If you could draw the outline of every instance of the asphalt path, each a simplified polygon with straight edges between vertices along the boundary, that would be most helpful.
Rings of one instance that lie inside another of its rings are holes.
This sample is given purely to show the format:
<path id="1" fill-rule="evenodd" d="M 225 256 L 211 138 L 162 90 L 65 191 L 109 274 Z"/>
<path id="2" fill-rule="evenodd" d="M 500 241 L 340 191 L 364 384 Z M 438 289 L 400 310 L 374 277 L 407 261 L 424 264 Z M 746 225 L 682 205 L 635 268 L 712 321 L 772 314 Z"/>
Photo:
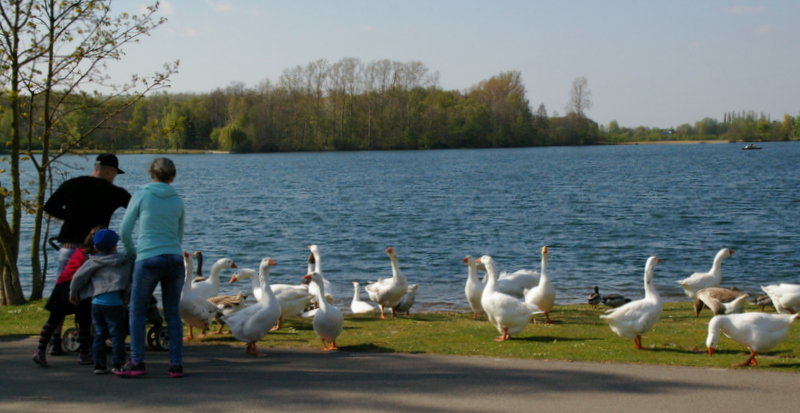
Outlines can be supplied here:
<path id="1" fill-rule="evenodd" d="M 270 412 L 514 412 L 548 411 L 555 412 L 623 411 L 668 412 L 729 411 L 794 411 L 800 401 L 797 391 L 800 374 L 761 371 L 757 368 L 729 369 L 504 359 L 493 358 L 343 351 L 325 353 L 316 351 L 259 348 L 268 356 L 260 358 L 244 354 L 244 347 L 226 346 L 186 345 L 184 351 L 185 377 L 177 379 L 167 376 L 168 357 L 166 352 L 147 351 L 146 357 L 147 375 L 137 378 L 124 378 L 111 375 L 94 375 L 92 366 L 78 366 L 76 355 L 48 356 L 49 367 L 39 367 L 30 360 L 37 342 L 35 337 L 0 337 L 0 412 L 39 412 L 58 413 L 81 412 Z"/>

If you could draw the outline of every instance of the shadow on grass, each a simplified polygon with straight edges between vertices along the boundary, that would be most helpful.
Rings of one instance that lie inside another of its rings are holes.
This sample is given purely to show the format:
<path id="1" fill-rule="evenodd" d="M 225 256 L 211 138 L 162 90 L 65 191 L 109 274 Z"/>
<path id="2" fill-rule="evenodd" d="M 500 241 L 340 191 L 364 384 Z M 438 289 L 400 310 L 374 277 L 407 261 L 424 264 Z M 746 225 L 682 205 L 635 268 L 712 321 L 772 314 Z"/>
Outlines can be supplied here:
<path id="1" fill-rule="evenodd" d="M 341 351 L 358 352 L 371 353 L 395 353 L 396 350 L 386 347 L 379 346 L 371 343 L 362 344 L 347 346 L 340 346 L 339 349 Z"/>

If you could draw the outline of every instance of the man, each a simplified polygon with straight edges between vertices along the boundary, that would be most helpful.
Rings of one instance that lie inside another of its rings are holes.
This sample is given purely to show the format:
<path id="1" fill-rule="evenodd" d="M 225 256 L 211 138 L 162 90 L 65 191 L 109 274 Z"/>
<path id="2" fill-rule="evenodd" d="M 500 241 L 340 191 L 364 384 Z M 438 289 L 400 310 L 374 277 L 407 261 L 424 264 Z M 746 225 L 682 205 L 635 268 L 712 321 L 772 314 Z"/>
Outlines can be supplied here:
<path id="1" fill-rule="evenodd" d="M 126 208 L 131 196 L 125 189 L 112 185 L 116 176 L 125 173 L 119 167 L 118 158 L 112 154 L 100 154 L 96 159 L 93 171 L 90 175 L 78 177 L 65 181 L 46 202 L 44 206 L 44 211 L 51 216 L 63 221 L 58 238 L 60 245 L 56 276 L 62 272 L 76 248 L 81 247 L 86 237 L 95 226 L 100 225 L 108 227 L 112 215 L 120 207 Z M 62 354 L 60 339 L 54 339 L 52 343 L 50 354 Z M 54 337 L 60 337 L 60 326 Z"/>

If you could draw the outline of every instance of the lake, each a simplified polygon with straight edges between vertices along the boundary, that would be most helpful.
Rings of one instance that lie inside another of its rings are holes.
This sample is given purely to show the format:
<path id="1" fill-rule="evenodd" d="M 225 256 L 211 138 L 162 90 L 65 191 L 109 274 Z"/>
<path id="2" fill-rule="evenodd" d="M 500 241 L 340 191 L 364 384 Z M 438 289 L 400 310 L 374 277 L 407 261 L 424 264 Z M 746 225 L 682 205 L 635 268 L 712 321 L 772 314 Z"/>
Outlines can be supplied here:
<path id="1" fill-rule="evenodd" d="M 800 142 L 761 143 L 761 151 L 741 151 L 742 144 L 694 144 L 524 148 L 518 149 L 257 154 L 171 155 L 179 170 L 174 185 L 186 204 L 187 217 L 184 250 L 204 252 L 206 274 L 215 260 L 228 256 L 240 267 L 256 268 L 264 256 L 278 261 L 270 276 L 273 283 L 298 283 L 305 274 L 309 243 L 320 245 L 325 275 L 332 283 L 338 307 L 349 311 L 353 279 L 361 283 L 392 276 L 386 247 L 394 247 L 408 282 L 420 284 L 414 311 L 469 310 L 463 293 L 467 270 L 462 261 L 465 255 L 492 255 L 502 270 L 540 269 L 541 246 L 549 246 L 548 274 L 557 290 L 556 305 L 583 303 L 596 284 L 602 293 L 621 293 L 634 299 L 642 297 L 644 262 L 653 254 L 664 260 L 655 270 L 655 286 L 667 301 L 688 301 L 677 281 L 697 271 L 708 271 L 718 250 L 726 246 L 736 252 L 723 263 L 723 286 L 735 286 L 755 296 L 763 285 L 782 282 L 800 283 Z M 149 180 L 145 171 L 154 155 L 122 155 L 119 166 L 127 172 L 114 182 L 132 192 Z M 27 241 L 23 241 L 20 266 L 27 295 L 30 283 Z M 67 163 L 80 166 L 71 175 L 89 174 L 94 158 L 69 157 Z M 222 294 L 249 288 L 249 283 L 227 284 L 233 270 L 224 270 Z M 123 209 L 112 218 L 112 229 L 118 230 Z M 45 295 L 49 295 L 55 276 L 49 274 Z M 57 254 L 50 248 L 51 271 Z"/>

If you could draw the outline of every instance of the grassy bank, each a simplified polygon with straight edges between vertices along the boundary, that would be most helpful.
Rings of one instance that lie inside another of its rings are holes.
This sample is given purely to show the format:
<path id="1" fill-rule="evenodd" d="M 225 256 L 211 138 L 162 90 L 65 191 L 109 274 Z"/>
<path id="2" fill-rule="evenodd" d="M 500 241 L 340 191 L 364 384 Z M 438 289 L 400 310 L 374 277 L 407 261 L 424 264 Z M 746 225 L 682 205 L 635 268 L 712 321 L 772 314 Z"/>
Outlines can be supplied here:
<path id="1" fill-rule="evenodd" d="M 485 318 L 475 321 L 466 313 L 423 313 L 382 321 L 375 315 L 345 315 L 345 331 L 337 342 L 342 351 L 419 353 L 511 358 L 712 367 L 731 368 L 733 364 L 743 362 L 749 354 L 746 348 L 723 336 L 714 357 L 708 357 L 705 345 L 708 322 L 711 314 L 706 310 L 696 319 L 689 302 L 666 303 L 663 315 L 653 330 L 643 337 L 643 344 L 650 350 L 642 351 L 634 349 L 632 340 L 620 338 L 598 317 L 603 311 L 586 305 L 557 306 L 552 313 L 553 325 L 529 325 L 524 332 L 501 344 L 492 340 L 499 334 Z M 23 306 L 0 308 L 0 335 L 37 335 L 49 313 L 42 309 L 43 300 Z M 258 345 L 262 352 L 269 353 L 269 348 L 319 349 L 322 345 L 314 333 L 309 320 L 285 320 L 283 330 L 269 333 Z M 751 368 L 781 371 L 800 372 L 800 325 L 793 325 L 786 339 L 777 347 L 757 357 L 760 366 Z M 238 347 L 234 351 L 243 351 L 244 344 L 227 335 L 209 334 L 205 339 L 190 341 L 188 345 L 222 344 Z M 70 317 L 65 325 L 74 325 Z"/>

